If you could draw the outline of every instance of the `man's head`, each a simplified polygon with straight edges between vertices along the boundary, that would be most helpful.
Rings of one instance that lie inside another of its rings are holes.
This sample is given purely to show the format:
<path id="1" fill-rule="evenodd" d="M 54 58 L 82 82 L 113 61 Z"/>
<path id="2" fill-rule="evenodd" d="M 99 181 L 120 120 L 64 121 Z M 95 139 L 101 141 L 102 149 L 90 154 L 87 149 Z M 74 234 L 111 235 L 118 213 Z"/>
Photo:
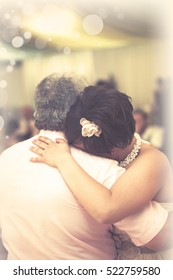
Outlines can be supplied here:
<path id="1" fill-rule="evenodd" d="M 110 154 L 114 147 L 125 148 L 131 141 L 134 135 L 135 129 L 135 123 L 132 112 L 133 108 L 129 97 L 125 94 L 119 92 L 115 90 L 98 86 L 88 86 L 81 95 L 77 97 L 76 102 L 72 106 L 70 110 L 67 115 L 65 129 L 65 133 L 68 140 L 70 144 L 75 145 L 82 144 L 85 150 L 86 151 L 92 154 L 103 156 Z M 95 124 L 101 131 L 100 136 L 94 135 L 87 137 L 82 135 L 82 127 L 81 120 L 83 118 Z"/>
<path id="2" fill-rule="evenodd" d="M 39 130 L 43 129 L 45 130 L 60 131 L 64 131 L 64 124 L 67 112 L 69 111 L 71 105 L 75 102 L 76 98 L 86 85 L 86 82 L 82 78 L 75 75 L 70 75 L 72 76 L 66 75 L 60 76 L 56 73 L 53 73 L 45 78 L 40 82 L 36 88 L 35 95 L 35 110 L 34 114 L 35 120 L 35 125 Z"/>

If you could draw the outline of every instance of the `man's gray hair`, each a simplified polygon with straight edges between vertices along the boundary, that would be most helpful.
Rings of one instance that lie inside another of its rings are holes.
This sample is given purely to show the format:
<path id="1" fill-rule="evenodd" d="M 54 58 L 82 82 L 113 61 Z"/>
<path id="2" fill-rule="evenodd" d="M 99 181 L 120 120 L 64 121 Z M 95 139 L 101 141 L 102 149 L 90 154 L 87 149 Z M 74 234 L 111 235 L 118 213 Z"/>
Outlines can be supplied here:
<path id="1" fill-rule="evenodd" d="M 35 95 L 35 111 L 34 115 L 35 121 L 35 125 L 40 131 L 40 129 L 56 131 L 64 131 L 64 124 L 67 113 L 72 105 L 75 103 L 76 98 L 87 85 L 86 81 L 82 78 L 74 74 L 73 75 L 65 74 L 61 76 L 57 73 L 53 73 L 45 78 L 40 82 L 36 88 Z"/>

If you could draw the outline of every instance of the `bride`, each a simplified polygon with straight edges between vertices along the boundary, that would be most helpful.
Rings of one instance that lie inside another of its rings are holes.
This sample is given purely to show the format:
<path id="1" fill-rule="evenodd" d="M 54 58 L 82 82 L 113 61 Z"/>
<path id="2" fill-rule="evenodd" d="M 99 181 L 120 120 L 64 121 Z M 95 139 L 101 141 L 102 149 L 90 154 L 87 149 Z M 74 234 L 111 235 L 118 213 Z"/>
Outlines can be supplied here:
<path id="1" fill-rule="evenodd" d="M 69 144 L 92 154 L 113 159 L 117 161 L 120 166 L 124 167 L 126 171 L 113 185 L 109 190 L 89 176 L 77 163 L 72 156 L 66 140 L 58 139 L 56 144 L 49 139 L 42 136 L 32 142 L 37 146 L 30 149 L 39 156 L 30 160 L 34 162 L 43 162 L 51 166 L 57 167 L 69 188 L 93 218 L 102 223 L 116 223 L 122 219 L 141 210 L 150 200 L 154 200 L 162 204 L 169 211 L 173 211 L 173 198 L 172 171 L 168 160 L 164 154 L 147 143 L 141 140 L 138 134 L 135 134 L 135 122 L 132 114 L 133 108 L 128 96 L 120 92 L 97 86 L 91 86 L 86 88 L 82 94 L 77 99 L 75 103 L 71 108 L 67 116 L 65 128 L 65 134 Z M 119 258 L 148 259 L 173 259 L 170 255 L 170 250 L 162 252 L 149 254 L 142 254 L 139 248 L 136 248 L 137 254 L 132 257 L 126 252 L 132 247 L 135 248 L 131 243 L 130 247 L 126 243 L 125 249 L 119 251 Z M 124 239 L 126 242 L 128 238 L 123 236 L 121 246 L 123 247 Z"/>

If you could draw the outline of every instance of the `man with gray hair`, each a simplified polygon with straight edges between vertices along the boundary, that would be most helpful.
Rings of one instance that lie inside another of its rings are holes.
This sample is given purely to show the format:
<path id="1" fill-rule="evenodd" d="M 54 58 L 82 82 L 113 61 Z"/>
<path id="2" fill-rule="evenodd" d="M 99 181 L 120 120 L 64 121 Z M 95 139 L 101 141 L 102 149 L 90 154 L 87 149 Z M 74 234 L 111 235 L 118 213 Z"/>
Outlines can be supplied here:
<path id="1" fill-rule="evenodd" d="M 45 78 L 40 82 L 36 88 L 35 95 L 35 111 L 34 115 L 36 128 L 41 129 L 55 131 L 64 131 L 64 123 L 66 115 L 69 110 L 70 106 L 75 102 L 77 96 L 84 88 L 87 84 L 85 80 L 75 74 L 70 75 L 65 73 L 64 76 L 60 76 L 56 73 L 54 73 L 49 76 Z"/>
<path id="2" fill-rule="evenodd" d="M 30 150 L 34 137 L 17 144 L 4 151 L 0 157 L 0 168 L 1 172 L 0 181 L 0 227 L 3 245 L 8 253 L 7 258 L 12 260 L 17 259 L 24 260 L 31 259 L 57 259 L 66 260 L 79 259 L 83 260 L 102 259 L 117 259 L 116 248 L 112 235 L 113 226 L 109 224 L 100 224 L 91 217 L 73 195 L 65 183 L 57 169 L 40 163 L 35 164 L 30 161 L 32 154 Z M 67 76 L 58 77 L 57 74 L 52 74 L 44 79 L 37 87 L 35 95 L 35 122 L 36 126 L 40 131 L 39 135 L 46 136 L 55 141 L 56 138 L 64 138 L 63 132 L 66 115 L 77 96 L 85 85 L 79 78 L 65 77 Z M 115 181 L 125 170 L 118 166 L 116 161 L 105 159 L 90 155 L 73 147 L 71 151 L 76 160 L 87 173 L 109 189 Z M 146 243 L 145 237 L 141 233 L 141 229 L 136 231 L 136 224 L 144 220 L 142 229 L 145 235 L 149 232 L 153 238 L 159 230 L 161 230 L 167 219 L 167 213 L 162 207 L 158 205 L 156 210 L 152 207 L 152 202 L 150 206 L 138 215 L 135 215 L 129 222 L 128 217 L 121 221 L 121 227 L 128 230 L 132 239 L 137 238 L 141 245 Z M 150 214 L 154 220 L 150 219 L 150 223 L 145 219 Z M 151 229 L 152 220 L 155 221 L 155 227 Z M 162 218 L 157 219 L 158 215 Z"/>
<path id="3" fill-rule="evenodd" d="M 116 251 L 114 241 L 111 233 L 112 225 L 104 225 L 97 222 L 90 216 L 76 199 L 66 185 L 58 171 L 54 168 L 41 164 L 36 165 L 30 161 L 32 154 L 30 150 L 33 139 L 37 136 L 14 145 L 5 151 L 0 157 L 0 168 L 1 172 L 0 181 L 0 226 L 2 234 L 2 242 L 8 253 L 7 259 L 22 259 L 20 260 L 32 259 L 116 259 Z M 59 77 L 57 74 L 52 74 L 41 81 L 36 88 L 35 95 L 35 125 L 40 131 L 40 135 L 46 136 L 53 140 L 60 137 L 64 138 L 63 132 L 66 115 L 70 107 L 74 102 L 77 96 L 87 84 L 78 77 L 66 76 Z M 110 160 L 101 160 L 76 149 L 72 148 L 72 153 L 84 169 L 97 180 L 110 187 L 115 179 L 125 171 L 115 165 L 117 164 Z"/>

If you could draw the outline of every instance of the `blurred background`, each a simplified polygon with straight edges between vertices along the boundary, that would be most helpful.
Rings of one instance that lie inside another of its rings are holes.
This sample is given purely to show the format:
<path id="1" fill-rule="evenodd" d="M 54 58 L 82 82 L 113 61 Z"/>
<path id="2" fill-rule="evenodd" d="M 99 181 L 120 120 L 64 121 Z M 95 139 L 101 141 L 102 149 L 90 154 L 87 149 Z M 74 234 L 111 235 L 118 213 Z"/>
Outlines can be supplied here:
<path id="1" fill-rule="evenodd" d="M 168 23 L 170 8 L 166 1 L 146 0 L 89 0 L 85 1 L 79 0 L 32 0 L 28 1 L 22 0 L 0 0 L 0 148 L 0 152 L 16 142 L 24 140 L 37 133 L 34 126 L 33 113 L 33 99 L 35 88 L 39 81 L 53 72 L 74 72 L 84 76 L 89 84 L 102 83 L 106 82 L 132 97 L 137 132 L 141 134 L 144 139 L 151 141 L 153 145 L 165 152 L 171 161 L 172 135 L 171 137 L 171 124 L 171 75 L 170 58 L 171 50 Z"/>

